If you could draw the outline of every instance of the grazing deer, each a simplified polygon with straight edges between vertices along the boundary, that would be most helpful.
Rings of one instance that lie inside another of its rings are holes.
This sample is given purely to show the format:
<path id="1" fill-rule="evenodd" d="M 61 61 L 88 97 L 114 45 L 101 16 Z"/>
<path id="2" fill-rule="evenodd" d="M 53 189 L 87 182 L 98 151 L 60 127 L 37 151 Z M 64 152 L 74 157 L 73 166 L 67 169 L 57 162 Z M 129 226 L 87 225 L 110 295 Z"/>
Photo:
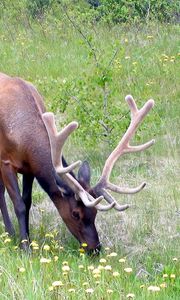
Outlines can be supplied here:
<path id="1" fill-rule="evenodd" d="M 154 100 L 149 100 L 139 111 L 132 96 L 125 97 L 131 111 L 132 119 L 129 127 L 118 145 L 106 160 L 101 176 L 98 182 L 94 187 L 90 187 L 90 169 L 88 163 L 84 162 L 79 169 L 77 179 L 71 171 L 82 163 L 78 161 L 68 166 L 62 156 L 62 149 L 65 142 L 69 135 L 77 128 L 78 124 L 75 122 L 70 123 L 60 132 L 57 131 L 53 113 L 45 112 L 45 109 L 42 98 L 33 85 L 19 78 L 13 78 L 0 73 L 0 205 L 6 230 L 11 234 L 14 232 L 8 213 L 4 197 L 5 187 L 13 203 L 15 212 L 18 220 L 21 240 L 28 240 L 22 243 L 22 247 L 26 249 L 28 246 L 29 232 L 29 212 L 32 200 L 32 185 L 35 177 L 40 185 L 50 197 L 68 228 L 81 244 L 84 242 L 88 244 L 87 250 L 100 250 L 100 244 L 98 234 L 95 225 L 95 218 L 98 210 L 105 211 L 114 208 L 119 211 L 125 211 L 130 205 L 119 205 L 108 190 L 118 193 L 133 194 L 138 192 L 144 188 L 145 182 L 135 188 L 122 188 L 109 182 L 109 178 L 113 167 L 118 158 L 124 154 L 143 150 L 149 148 L 154 142 L 154 140 L 139 146 L 130 146 L 129 142 L 136 130 L 138 126 L 153 106 Z M 17 179 L 17 173 L 23 174 L 23 186 L 21 195 Z M 109 203 L 105 205 L 99 203 L 104 199 Z"/>

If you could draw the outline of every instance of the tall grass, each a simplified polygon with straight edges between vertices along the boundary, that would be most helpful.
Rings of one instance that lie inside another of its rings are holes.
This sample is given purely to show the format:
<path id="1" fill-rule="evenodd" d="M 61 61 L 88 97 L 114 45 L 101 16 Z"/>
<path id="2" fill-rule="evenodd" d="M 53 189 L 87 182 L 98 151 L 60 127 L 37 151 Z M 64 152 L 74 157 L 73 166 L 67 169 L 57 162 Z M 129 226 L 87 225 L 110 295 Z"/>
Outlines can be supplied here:
<path id="1" fill-rule="evenodd" d="M 132 297 L 136 299 L 179 299 L 180 288 L 179 273 L 179 241 L 180 191 L 179 187 L 180 177 L 180 125 L 179 121 L 180 107 L 178 96 L 178 63 L 179 57 L 177 41 L 179 27 L 172 25 L 151 24 L 146 27 L 131 28 L 119 26 L 111 29 L 99 27 L 94 28 L 93 41 L 101 63 L 108 64 L 115 50 L 120 46 L 120 50 L 115 58 L 111 67 L 112 79 L 109 83 L 110 94 L 110 105 L 124 105 L 118 101 L 131 92 L 141 103 L 151 97 L 155 99 L 156 104 L 153 111 L 154 118 L 149 117 L 144 121 L 143 130 L 139 130 L 136 140 L 140 141 L 155 137 L 156 145 L 144 153 L 124 157 L 117 165 L 112 175 L 112 180 L 123 185 L 135 186 L 144 180 L 148 182 L 146 189 L 137 195 L 119 197 L 118 202 L 132 204 L 132 208 L 121 214 L 113 210 L 106 213 L 99 213 L 96 221 L 101 240 L 105 248 L 99 258 L 92 258 L 79 253 L 78 246 L 65 227 L 47 196 L 35 185 L 33 194 L 34 204 L 31 214 L 31 237 L 38 245 L 32 243 L 32 253 L 29 257 L 20 251 L 18 245 L 18 238 L 13 240 L 2 234 L 0 238 L 0 299 L 91 299 L 124 299 Z M 11 75 L 22 77 L 33 82 L 44 96 L 48 109 L 55 109 L 59 117 L 57 106 L 52 105 L 53 101 L 61 98 L 59 87 L 83 77 L 85 72 L 89 76 L 94 72 L 95 66 L 93 57 L 89 57 L 89 49 L 79 33 L 71 27 L 46 21 L 43 25 L 32 23 L 30 28 L 6 22 L 1 23 L 0 36 L 0 65 L 1 71 Z M 110 150 L 109 146 L 94 144 L 94 150 L 89 151 L 76 134 L 66 147 L 66 155 L 70 161 L 77 157 L 89 159 L 92 169 L 92 183 L 96 182 L 101 172 L 104 160 Z M 74 106 L 69 106 L 65 114 L 65 118 L 76 118 Z M 159 286 L 161 291 L 154 292 L 147 290 L 149 286 Z M 71 271 L 63 272 L 62 266 L 69 264 Z M 52 287 L 54 281 L 62 281 L 62 286 Z M 123 134 L 120 122 L 117 140 Z M 97 272 L 88 269 L 91 264 L 96 269 L 100 266 Z M 132 267 L 130 274 L 123 270 L 128 267 Z M 44 263 L 39 260 L 43 257 L 50 259 Z M 72 156 L 72 144 L 77 146 Z M 43 248 L 45 244 L 50 246 L 49 251 Z M 112 270 L 108 270 L 101 266 L 111 266 Z M 99 262 L 100 258 L 105 258 L 106 262 Z M 127 115 L 123 119 L 127 123 Z M 3 234 L 3 224 L 0 229 Z M 12 219 L 16 221 L 12 212 Z"/>

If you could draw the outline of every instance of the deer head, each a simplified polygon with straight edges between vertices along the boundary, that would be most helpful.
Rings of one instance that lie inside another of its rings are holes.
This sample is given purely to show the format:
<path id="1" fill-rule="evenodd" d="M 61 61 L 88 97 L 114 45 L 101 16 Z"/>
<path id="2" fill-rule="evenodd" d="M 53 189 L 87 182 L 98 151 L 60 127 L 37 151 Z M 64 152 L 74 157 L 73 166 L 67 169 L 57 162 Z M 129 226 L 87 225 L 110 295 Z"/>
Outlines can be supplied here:
<path id="1" fill-rule="evenodd" d="M 97 211 L 106 211 L 113 208 L 119 211 L 124 211 L 130 206 L 127 204 L 120 205 L 110 193 L 109 190 L 119 194 L 133 194 L 139 192 L 145 187 L 146 183 L 144 182 L 137 187 L 133 188 L 123 188 L 112 183 L 109 180 L 112 170 L 116 162 L 122 155 L 133 152 L 142 151 L 148 148 L 154 144 L 154 139 L 142 145 L 136 146 L 132 146 L 129 144 L 137 128 L 154 105 L 154 101 L 149 99 L 139 111 L 133 98 L 130 95 L 125 98 L 129 106 L 131 113 L 131 122 L 127 130 L 117 146 L 109 156 L 106 161 L 99 180 L 97 184 L 93 187 L 90 186 L 90 169 L 88 163 L 84 162 L 79 169 L 77 181 L 71 172 L 73 169 L 82 163 L 78 161 L 69 166 L 64 167 L 62 161 L 62 148 L 68 136 L 77 128 L 78 124 L 73 122 L 66 126 L 59 134 L 56 127 L 53 113 L 44 113 L 43 118 L 49 137 L 51 148 L 52 158 L 53 164 L 57 173 L 70 188 L 74 194 L 73 198 L 69 197 L 67 202 L 66 199 L 60 204 L 59 211 L 68 228 L 81 243 L 85 241 L 88 245 L 88 249 L 96 249 L 100 248 L 99 238 L 94 224 Z M 109 203 L 104 206 L 100 203 L 103 199 Z M 75 197 L 76 202 L 73 201 Z"/>

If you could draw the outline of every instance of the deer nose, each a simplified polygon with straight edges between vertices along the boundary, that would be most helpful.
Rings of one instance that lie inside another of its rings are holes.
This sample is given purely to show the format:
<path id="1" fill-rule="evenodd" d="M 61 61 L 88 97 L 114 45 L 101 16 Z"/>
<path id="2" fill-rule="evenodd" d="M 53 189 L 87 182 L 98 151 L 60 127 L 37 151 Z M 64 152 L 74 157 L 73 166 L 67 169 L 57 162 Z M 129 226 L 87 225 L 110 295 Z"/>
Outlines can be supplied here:
<path id="1" fill-rule="evenodd" d="M 100 254 L 101 248 L 102 246 L 100 242 L 99 245 L 98 243 L 94 249 L 88 249 L 87 253 L 90 255 L 96 256 Z"/>

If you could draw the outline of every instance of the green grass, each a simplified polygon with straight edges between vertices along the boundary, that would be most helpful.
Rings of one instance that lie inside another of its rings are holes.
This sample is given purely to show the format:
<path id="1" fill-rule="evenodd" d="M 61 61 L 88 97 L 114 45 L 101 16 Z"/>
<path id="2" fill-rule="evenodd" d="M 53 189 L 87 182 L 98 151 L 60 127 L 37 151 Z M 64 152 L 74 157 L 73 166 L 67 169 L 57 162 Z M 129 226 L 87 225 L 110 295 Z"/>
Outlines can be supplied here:
<path id="1" fill-rule="evenodd" d="M 98 299 L 126 299 L 129 293 L 135 294 L 135 299 L 179 299 L 180 289 L 179 239 L 180 191 L 179 187 L 180 175 L 179 171 L 180 159 L 180 107 L 178 95 L 179 53 L 177 41 L 179 30 L 178 26 L 170 25 L 151 24 L 134 28 L 120 26 L 110 29 L 97 26 L 93 32 L 92 28 L 85 28 L 85 33 L 92 36 L 99 62 L 104 66 L 108 64 L 115 50 L 121 46 L 110 68 L 111 79 L 108 83 L 109 95 L 109 113 L 113 113 L 114 106 L 118 109 L 119 119 L 115 113 L 115 136 L 117 140 L 123 133 L 122 129 L 128 122 L 128 116 L 123 118 L 123 123 L 117 123 L 126 110 L 123 99 L 126 94 L 132 93 L 140 104 L 150 97 L 155 99 L 155 107 L 138 132 L 136 139 L 137 143 L 156 137 L 156 144 L 144 153 L 124 157 L 117 164 L 112 176 L 112 181 L 124 185 L 135 186 L 145 180 L 148 184 L 142 192 L 136 195 L 118 197 L 119 202 L 132 204 L 131 208 L 122 214 L 113 210 L 106 213 L 99 213 L 96 222 L 100 237 L 105 249 L 98 259 L 79 254 L 78 245 L 62 223 L 52 203 L 38 187 L 34 187 L 34 204 L 31 214 L 31 239 L 37 241 L 40 249 L 34 250 L 29 256 L 21 252 L 18 246 L 18 237 L 8 242 L 7 237 L 2 234 L 0 238 L 0 299 Z M 86 158 L 90 162 L 92 169 L 92 183 L 96 182 L 100 174 L 105 158 L 112 148 L 96 137 L 93 141 L 94 148 L 87 150 L 87 143 L 82 143 L 83 132 L 82 115 L 76 115 L 77 109 L 74 103 L 70 102 L 65 114 L 59 114 L 59 110 L 61 94 L 73 83 L 87 75 L 86 86 L 82 86 L 84 98 L 88 93 L 92 78 L 96 72 L 94 60 L 80 35 L 66 23 L 60 22 L 55 26 L 53 20 L 41 24 L 32 23 L 31 28 L 17 24 L 6 21 L 0 25 L 0 67 L 2 72 L 24 78 L 33 82 L 44 96 L 48 109 L 54 109 L 61 118 L 70 120 L 78 118 L 81 125 L 80 133 L 76 133 L 66 146 L 66 155 L 69 161 Z M 106 258 L 106 264 L 112 267 L 111 271 L 102 269 L 97 279 L 87 266 L 93 265 L 95 269 L 101 264 L 99 258 Z M 102 89 L 94 83 L 95 91 L 90 94 L 96 98 L 95 106 L 102 95 Z M 62 267 L 64 260 L 68 262 L 70 269 L 67 275 L 63 275 Z M 63 286 L 49 290 L 54 281 L 62 281 Z M 157 286 L 161 288 L 159 292 L 151 292 L 146 289 L 150 286 Z M 87 137 L 90 138 L 96 129 L 96 124 L 92 125 Z M 40 263 L 42 256 L 51 259 L 49 263 Z M 133 271 L 129 274 L 123 270 L 127 267 L 131 267 Z M 42 250 L 45 244 L 50 245 L 50 251 Z M 77 146 L 72 159 L 72 144 Z M 107 255 L 115 251 L 118 256 L 112 257 Z M 53 233 L 53 237 L 44 237 L 48 232 Z M 85 291 L 89 288 L 93 289 L 92 295 Z M 120 272 L 118 277 L 113 276 L 113 272 Z M 118 261 L 126 256 L 124 264 Z M 167 288 L 160 287 L 165 281 Z M 168 274 L 168 278 L 163 278 L 163 274 Z M 17 224 L 12 211 L 13 221 Z M 175 278 L 170 278 L 171 274 L 175 274 Z M 4 231 L 1 224 L 0 233 Z M 58 261 L 53 259 L 58 255 Z M 78 265 L 84 265 L 81 270 Z M 22 266 L 25 272 L 20 272 Z M 107 290 L 113 290 L 108 295 Z"/>

